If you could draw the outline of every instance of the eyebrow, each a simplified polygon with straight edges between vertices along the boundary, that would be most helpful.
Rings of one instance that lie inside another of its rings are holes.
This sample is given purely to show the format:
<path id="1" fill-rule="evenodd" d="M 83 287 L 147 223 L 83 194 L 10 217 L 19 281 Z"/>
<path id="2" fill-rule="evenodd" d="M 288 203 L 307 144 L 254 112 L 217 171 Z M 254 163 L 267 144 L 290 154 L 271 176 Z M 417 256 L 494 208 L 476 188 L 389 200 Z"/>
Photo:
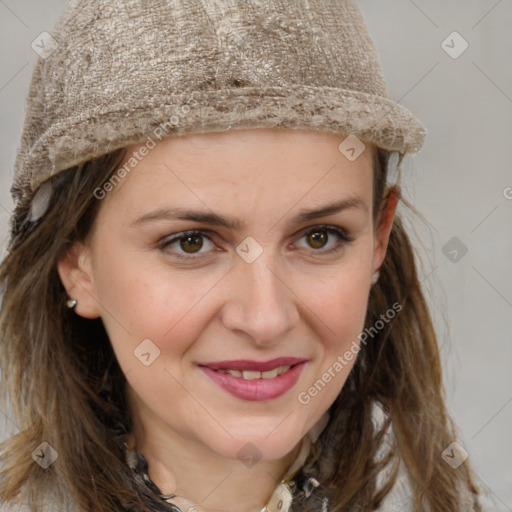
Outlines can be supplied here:
<path id="1" fill-rule="evenodd" d="M 192 210 L 179 207 L 171 207 L 167 208 L 160 208 L 135 219 L 130 225 L 134 226 L 158 220 L 187 220 L 214 226 L 222 226 L 235 231 L 244 229 L 245 224 L 240 219 L 234 218 L 229 218 L 213 212 Z M 367 212 L 366 204 L 359 197 L 353 197 L 347 199 L 334 202 L 313 210 L 302 210 L 290 221 L 293 223 L 300 223 L 341 212 L 350 209 L 360 209 Z"/>

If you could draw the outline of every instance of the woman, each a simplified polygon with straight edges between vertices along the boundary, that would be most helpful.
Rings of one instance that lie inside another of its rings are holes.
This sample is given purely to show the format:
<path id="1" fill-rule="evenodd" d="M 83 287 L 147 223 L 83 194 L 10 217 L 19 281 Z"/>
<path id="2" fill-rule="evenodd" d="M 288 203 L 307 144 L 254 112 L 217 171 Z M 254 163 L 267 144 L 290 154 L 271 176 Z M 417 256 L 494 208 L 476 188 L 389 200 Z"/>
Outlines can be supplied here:
<path id="1" fill-rule="evenodd" d="M 135 2 L 83 2 L 70 4 L 57 24 L 33 75 L 27 116 L 12 191 L 15 203 L 9 252 L 0 269 L 4 297 L 0 315 L 3 391 L 10 396 L 20 431 L 3 445 L 0 493 L 4 510 L 18 510 L 19 502 L 33 510 L 117 510 L 228 511 L 481 510 L 468 459 L 451 466 L 442 455 L 447 448 L 456 458 L 456 429 L 445 407 L 438 347 L 415 268 L 412 248 L 396 212 L 400 186 L 386 184 L 392 155 L 417 152 L 423 143 L 425 130 L 409 111 L 387 98 L 382 71 L 359 10 L 351 0 Z"/>

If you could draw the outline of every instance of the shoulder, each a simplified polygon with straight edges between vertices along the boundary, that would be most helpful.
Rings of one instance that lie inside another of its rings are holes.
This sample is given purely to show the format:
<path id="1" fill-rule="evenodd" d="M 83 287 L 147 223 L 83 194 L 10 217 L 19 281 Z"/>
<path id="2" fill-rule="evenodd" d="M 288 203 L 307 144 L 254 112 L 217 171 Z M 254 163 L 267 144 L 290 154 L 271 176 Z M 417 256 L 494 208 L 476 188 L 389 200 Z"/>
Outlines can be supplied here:
<path id="1" fill-rule="evenodd" d="M 63 486 L 58 483 L 54 477 L 50 475 L 42 474 L 41 477 L 34 481 L 24 483 L 16 499 L 9 501 L 5 500 L 0 494 L 0 512 L 35 512 L 34 502 L 31 495 L 36 495 L 38 512 L 80 512 L 70 495 L 66 494 Z M 3 471 L 6 466 L 6 462 L 5 458 L 0 457 L 0 477 L 5 477 Z"/>
<path id="2" fill-rule="evenodd" d="M 405 465 L 401 461 L 399 471 L 396 482 L 392 489 L 384 499 L 380 507 L 374 512 L 392 512 L 396 511 L 405 512 L 414 512 L 412 501 L 412 491 L 406 475 Z M 482 512 L 490 512 L 496 510 L 496 504 L 488 490 L 473 479 L 474 484 L 479 494 L 477 499 Z M 475 510 L 474 505 L 474 497 L 470 490 L 466 487 L 460 487 L 460 494 L 461 498 L 460 505 L 460 512 L 472 512 Z"/>
<path id="3" fill-rule="evenodd" d="M 413 495 L 406 468 L 404 462 L 400 459 L 399 469 L 395 483 L 390 491 L 383 500 L 380 507 L 374 512 L 414 512 L 413 503 Z M 497 504 L 489 490 L 481 484 L 477 476 L 473 478 L 473 482 L 478 492 L 478 502 L 481 507 L 482 512 L 490 512 L 497 509 Z M 460 493 L 461 499 L 460 503 L 462 512 L 474 512 L 474 497 L 470 490 L 466 487 L 460 486 Z M 377 458 L 381 457 L 394 447 L 394 437 L 391 425 L 383 436 L 382 444 L 379 448 Z M 380 489 L 388 474 L 389 467 L 379 473 L 377 480 L 377 487 Z M 383 418 L 382 412 L 379 407 L 375 407 L 373 413 L 373 417 L 377 424 L 382 424 Z"/>
<path id="4" fill-rule="evenodd" d="M 4 501 L 0 501 L 0 512 L 29 512 L 30 510 L 26 504 L 18 503 L 17 504 L 11 503 L 5 503 Z"/>
<path id="5" fill-rule="evenodd" d="M 38 512 L 79 512 L 76 506 L 73 505 L 73 500 L 68 496 L 57 495 L 53 487 L 46 486 L 38 490 L 39 502 Z M 34 507 L 32 502 L 28 496 L 27 490 L 23 488 L 20 498 L 15 501 L 5 501 L 0 496 L 0 512 L 34 512 Z"/>
<path id="6" fill-rule="evenodd" d="M 29 500 L 23 498 L 15 502 L 8 502 L 0 501 L 0 512 L 32 512 L 35 510 Z M 44 496 L 41 507 L 38 508 L 38 512 L 69 512 L 73 511 L 76 512 L 74 508 L 67 506 L 63 508 L 62 504 L 60 503 L 52 497 Z"/>

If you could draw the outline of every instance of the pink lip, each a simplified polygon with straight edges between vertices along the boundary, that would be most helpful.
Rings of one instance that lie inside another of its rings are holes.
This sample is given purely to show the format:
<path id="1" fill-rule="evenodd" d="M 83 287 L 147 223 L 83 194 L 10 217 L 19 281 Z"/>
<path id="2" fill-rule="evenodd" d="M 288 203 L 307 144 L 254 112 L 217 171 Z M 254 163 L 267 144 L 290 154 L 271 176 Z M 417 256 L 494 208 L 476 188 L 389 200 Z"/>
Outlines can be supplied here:
<path id="1" fill-rule="evenodd" d="M 200 369 L 214 382 L 232 395 L 241 399 L 249 401 L 261 401 L 273 399 L 282 395 L 292 388 L 296 383 L 302 370 L 306 364 L 306 360 L 299 360 L 300 362 L 295 364 L 286 372 L 274 378 L 268 379 L 261 379 L 247 380 L 241 377 L 237 377 L 224 373 L 219 372 L 207 366 L 200 365 Z M 239 366 L 231 368 L 224 367 L 221 369 L 236 369 L 241 371 L 241 369 L 257 371 L 266 371 L 257 369 L 253 366 Z M 276 365 L 274 361 L 288 360 L 297 358 L 279 358 L 272 361 L 271 369 L 291 363 L 280 363 Z M 263 363 L 252 362 L 256 364 L 268 366 L 271 362 Z M 232 361 L 233 365 L 241 361 Z"/>
<path id="2" fill-rule="evenodd" d="M 206 367 L 216 370 L 236 370 L 243 371 L 241 370 L 262 371 L 260 372 L 271 370 L 280 366 L 293 366 L 306 361 L 305 359 L 293 357 L 279 357 L 265 362 L 261 362 L 250 360 L 236 360 L 212 362 L 200 363 L 199 366 Z"/>

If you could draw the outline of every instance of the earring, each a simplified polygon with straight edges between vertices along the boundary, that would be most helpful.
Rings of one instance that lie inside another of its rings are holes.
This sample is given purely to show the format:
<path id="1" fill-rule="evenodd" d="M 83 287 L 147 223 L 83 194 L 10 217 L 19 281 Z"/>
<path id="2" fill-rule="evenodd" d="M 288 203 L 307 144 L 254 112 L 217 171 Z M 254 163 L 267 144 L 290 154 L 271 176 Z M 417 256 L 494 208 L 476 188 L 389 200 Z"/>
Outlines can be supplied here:
<path id="1" fill-rule="evenodd" d="M 72 298 L 69 298 L 66 302 L 66 306 L 71 309 L 73 309 L 77 304 L 77 300 Z"/>
<path id="2" fill-rule="evenodd" d="M 373 286 L 374 285 L 376 284 L 378 280 L 380 275 L 380 271 L 377 270 L 372 276 L 371 282 Z"/>

